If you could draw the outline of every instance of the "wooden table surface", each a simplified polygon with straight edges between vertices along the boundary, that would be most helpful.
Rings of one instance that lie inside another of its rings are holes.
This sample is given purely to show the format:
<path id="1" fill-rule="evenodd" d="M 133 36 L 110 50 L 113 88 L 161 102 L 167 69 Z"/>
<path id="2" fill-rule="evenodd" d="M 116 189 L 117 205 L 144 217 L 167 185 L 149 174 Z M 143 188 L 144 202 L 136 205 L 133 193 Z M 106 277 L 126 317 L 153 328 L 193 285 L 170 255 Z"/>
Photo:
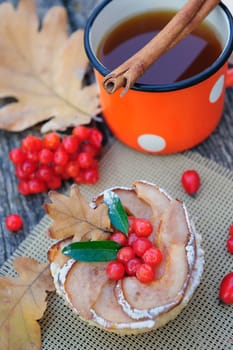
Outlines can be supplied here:
<path id="1" fill-rule="evenodd" d="M 20 145 L 23 138 L 30 133 L 39 133 L 34 129 L 29 129 L 24 132 L 16 133 L 7 132 L 0 130 L 0 220 L 1 224 L 0 239 L 0 267 L 4 262 L 10 256 L 18 246 L 30 233 L 33 228 L 40 220 L 44 215 L 43 203 L 47 200 L 47 193 L 24 197 L 17 192 L 17 181 L 14 172 L 13 166 L 9 160 L 8 153 L 11 149 Z M 220 123 L 217 128 L 208 139 L 192 150 L 199 153 L 203 156 L 211 159 L 233 171 L 233 88 L 228 88 L 226 95 L 224 112 Z M 93 0 L 36 0 L 39 15 L 42 18 L 47 9 L 54 5 L 61 5 L 66 7 L 69 18 L 70 27 L 71 31 L 84 26 L 87 17 L 97 1 Z M 17 233 L 12 234 L 5 228 L 4 221 L 5 217 L 11 212 L 16 212 L 23 216 L 24 226 L 22 230 Z M 68 189 L 70 183 L 66 182 L 60 190 L 64 191 Z M 203 114 L 203 118 L 208 117 Z M 5 2 L 0 0 L 0 3 Z"/>

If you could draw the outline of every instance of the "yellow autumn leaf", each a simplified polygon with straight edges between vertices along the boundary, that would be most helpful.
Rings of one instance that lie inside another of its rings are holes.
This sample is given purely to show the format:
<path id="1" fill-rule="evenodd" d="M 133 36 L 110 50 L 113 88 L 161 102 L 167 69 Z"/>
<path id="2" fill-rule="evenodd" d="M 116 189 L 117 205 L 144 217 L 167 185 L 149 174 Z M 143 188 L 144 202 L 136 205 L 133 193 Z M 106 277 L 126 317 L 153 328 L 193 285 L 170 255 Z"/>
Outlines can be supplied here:
<path id="1" fill-rule="evenodd" d="M 86 199 L 81 194 L 78 185 L 71 185 L 70 195 L 64 195 L 54 191 L 49 192 L 49 197 L 52 203 L 45 203 L 45 210 L 53 221 L 53 223 L 49 230 L 50 237 L 56 239 L 62 239 L 67 237 L 74 236 L 74 241 L 89 240 L 97 240 L 106 239 L 112 230 L 108 212 L 108 207 L 103 203 L 94 208 L 92 208 Z"/>
<path id="2" fill-rule="evenodd" d="M 83 78 L 88 66 L 88 62 L 83 43 L 83 30 L 78 30 L 68 37 L 67 28 L 67 14 L 63 7 L 55 6 L 50 9 L 45 16 L 40 26 L 35 6 L 34 0 L 20 0 L 17 9 L 9 3 L 0 4 L 0 97 L 14 97 L 17 101 L 6 105 L 0 109 L 0 129 L 12 131 L 20 131 L 39 123 L 47 121 L 41 128 L 42 133 L 51 130 L 63 130 L 70 126 L 89 123 L 92 117 L 100 112 L 99 101 L 96 84 L 89 85 L 83 87 Z"/>
<path id="3" fill-rule="evenodd" d="M 40 327 L 37 321 L 42 317 L 47 305 L 46 298 L 47 294 L 46 291 L 53 291 L 54 287 L 51 276 L 48 263 L 40 264 L 35 259 L 24 257 L 14 259 L 14 267 L 20 276 L 16 277 L 0 276 L 0 350 L 37 350 L 41 349 L 41 334 Z"/>

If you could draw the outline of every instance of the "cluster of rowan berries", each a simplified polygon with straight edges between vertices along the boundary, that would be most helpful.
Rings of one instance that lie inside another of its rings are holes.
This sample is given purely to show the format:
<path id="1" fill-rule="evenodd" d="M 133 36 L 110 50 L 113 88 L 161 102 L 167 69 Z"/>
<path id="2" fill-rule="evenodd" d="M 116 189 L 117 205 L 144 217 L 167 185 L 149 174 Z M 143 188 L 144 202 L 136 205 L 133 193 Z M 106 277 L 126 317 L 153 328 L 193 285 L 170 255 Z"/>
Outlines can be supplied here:
<path id="1" fill-rule="evenodd" d="M 115 231 L 110 237 L 109 239 L 118 243 L 122 246 L 118 251 L 116 259 L 108 263 L 106 270 L 107 275 L 110 279 L 115 280 L 121 279 L 125 276 L 135 276 L 141 283 L 149 283 L 153 281 L 155 277 L 155 267 L 159 265 L 163 258 L 161 250 L 153 245 L 149 237 L 152 233 L 153 227 L 150 221 L 146 219 L 128 216 L 129 224 L 128 236 L 119 231 Z"/>
<path id="2" fill-rule="evenodd" d="M 15 167 L 15 174 L 18 179 L 18 190 L 21 194 L 26 195 L 44 192 L 51 189 L 54 190 L 60 188 L 63 180 L 71 179 L 75 182 L 81 184 L 93 184 L 97 182 L 99 178 L 98 163 L 98 157 L 100 156 L 102 147 L 102 133 L 95 127 L 90 128 L 83 126 L 73 127 L 72 134 L 62 137 L 54 132 L 47 133 L 43 138 L 32 135 L 28 135 L 22 140 L 21 147 L 15 148 L 9 152 L 9 156 Z"/>

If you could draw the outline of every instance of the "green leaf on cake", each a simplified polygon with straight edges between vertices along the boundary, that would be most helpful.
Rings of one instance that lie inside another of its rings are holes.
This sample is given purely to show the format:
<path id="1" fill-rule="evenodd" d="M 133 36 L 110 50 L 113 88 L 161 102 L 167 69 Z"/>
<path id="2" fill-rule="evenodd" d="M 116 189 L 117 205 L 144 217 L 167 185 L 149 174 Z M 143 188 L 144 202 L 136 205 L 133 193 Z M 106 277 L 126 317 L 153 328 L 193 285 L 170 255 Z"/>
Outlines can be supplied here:
<path id="1" fill-rule="evenodd" d="M 118 195 L 112 191 L 105 191 L 104 194 L 104 201 L 105 203 L 108 207 L 108 212 L 110 219 L 112 225 L 118 230 L 128 235 L 129 223 L 127 214 L 124 208 Z"/>
<path id="2" fill-rule="evenodd" d="M 89 241 L 75 242 L 68 245 L 63 248 L 62 253 L 67 256 L 79 261 L 88 262 L 103 262 L 108 261 L 115 260 L 117 255 L 118 250 L 121 248 L 121 245 L 113 241 L 109 240 L 104 241 Z"/>

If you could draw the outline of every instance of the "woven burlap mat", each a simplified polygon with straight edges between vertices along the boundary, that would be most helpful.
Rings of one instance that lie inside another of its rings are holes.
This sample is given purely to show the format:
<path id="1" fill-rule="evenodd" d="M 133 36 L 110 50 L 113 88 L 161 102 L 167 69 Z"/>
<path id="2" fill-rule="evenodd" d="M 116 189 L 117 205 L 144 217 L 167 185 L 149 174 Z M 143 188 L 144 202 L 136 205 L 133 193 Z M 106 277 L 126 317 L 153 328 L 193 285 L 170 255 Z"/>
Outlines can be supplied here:
<path id="1" fill-rule="evenodd" d="M 70 309 L 64 305 L 63 300 L 53 293 L 49 294 L 48 306 L 43 318 L 40 322 L 42 330 L 43 350 L 101 350 L 123 350 L 130 349 L 138 350 L 149 349 L 180 350 L 193 349 L 197 350 L 224 349 L 233 349 L 233 307 L 219 302 L 218 295 L 219 284 L 221 279 L 225 274 L 233 269 L 233 257 L 226 250 L 226 243 L 228 226 L 233 222 L 233 208 L 232 204 L 233 194 L 233 173 L 206 159 L 193 152 L 168 156 L 156 156 L 139 153 L 116 142 L 105 155 L 101 161 L 101 181 L 95 186 L 81 186 L 82 193 L 89 199 L 106 188 L 117 185 L 129 186 L 133 181 L 141 179 L 153 182 L 165 189 L 170 195 L 185 201 L 190 214 L 195 221 L 196 227 L 203 237 L 203 245 L 205 252 L 205 269 L 202 281 L 195 293 L 193 299 L 178 317 L 161 329 L 136 336 L 120 336 L 91 327 L 74 315 Z M 20 246 L 11 259 L 7 261 L 0 271 L 0 274 L 13 275 L 12 261 L 15 256 L 31 256 L 40 261 L 46 261 L 46 253 L 51 241 L 45 237 L 44 233 L 49 225 L 49 220 L 46 215 L 36 228 Z M 194 198 L 185 194 L 180 184 L 180 176 L 183 171 L 194 167 L 200 174 L 202 181 L 202 185 L 198 195 Z"/>

